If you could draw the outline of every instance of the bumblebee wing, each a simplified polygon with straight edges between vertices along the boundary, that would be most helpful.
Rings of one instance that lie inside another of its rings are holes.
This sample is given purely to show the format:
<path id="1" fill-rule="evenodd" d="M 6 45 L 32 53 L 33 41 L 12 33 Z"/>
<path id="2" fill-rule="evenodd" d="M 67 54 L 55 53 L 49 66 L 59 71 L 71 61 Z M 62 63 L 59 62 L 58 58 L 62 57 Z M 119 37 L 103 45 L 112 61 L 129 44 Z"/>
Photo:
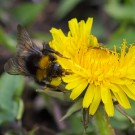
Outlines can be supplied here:
<path id="1" fill-rule="evenodd" d="M 15 60 L 15 59 L 12 58 L 8 60 L 8 61 L 4 66 L 4 70 L 8 73 L 14 75 L 25 75 L 28 73 L 24 73 L 26 72 L 19 66 Z"/>
<path id="2" fill-rule="evenodd" d="M 24 47 L 21 49 L 25 50 L 23 49 L 26 48 L 28 49 L 32 47 L 32 41 L 29 34 L 23 26 L 19 25 L 17 27 L 17 39 L 18 47 Z"/>
<path id="3" fill-rule="evenodd" d="M 32 39 L 33 43 L 41 50 L 43 50 L 43 41 L 35 39 Z"/>
<path id="4" fill-rule="evenodd" d="M 25 53 L 29 51 L 30 52 L 28 53 L 33 52 L 41 54 L 40 50 L 39 52 L 40 48 L 36 45 L 37 44 L 33 42 L 29 34 L 25 28 L 23 26 L 19 25 L 17 27 L 17 42 L 18 52 L 24 54 L 22 53 L 23 51 L 25 55 Z"/>

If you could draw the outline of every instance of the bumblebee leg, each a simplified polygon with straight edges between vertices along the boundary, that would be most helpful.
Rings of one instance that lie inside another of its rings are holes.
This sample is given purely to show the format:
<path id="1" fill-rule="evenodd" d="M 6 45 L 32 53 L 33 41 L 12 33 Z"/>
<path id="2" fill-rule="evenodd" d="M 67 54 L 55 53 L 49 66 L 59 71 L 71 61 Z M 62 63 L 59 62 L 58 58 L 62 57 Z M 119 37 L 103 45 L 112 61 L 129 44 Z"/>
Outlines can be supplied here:
<path id="1" fill-rule="evenodd" d="M 43 82 L 41 82 L 36 80 L 36 83 L 40 85 L 41 86 L 45 87 L 46 88 L 52 88 L 57 89 L 57 87 L 46 82 L 41 81 Z"/>
<path id="2" fill-rule="evenodd" d="M 50 84 L 46 84 L 47 88 L 50 88 L 57 89 L 57 86 L 52 85 Z"/>
<path id="3" fill-rule="evenodd" d="M 56 58 L 54 55 L 50 54 L 49 55 L 49 60 L 53 62 L 54 60 L 55 62 Z"/>
<path id="4" fill-rule="evenodd" d="M 49 45 L 44 42 L 43 45 L 43 49 L 42 53 L 45 55 L 49 53 L 47 52 L 52 53 L 53 53 L 63 58 L 69 59 L 65 57 L 57 51 L 56 51 L 51 48 L 50 47 Z"/>
<path id="5" fill-rule="evenodd" d="M 41 86 L 46 86 L 46 83 L 42 81 L 35 80 L 36 83 Z"/>

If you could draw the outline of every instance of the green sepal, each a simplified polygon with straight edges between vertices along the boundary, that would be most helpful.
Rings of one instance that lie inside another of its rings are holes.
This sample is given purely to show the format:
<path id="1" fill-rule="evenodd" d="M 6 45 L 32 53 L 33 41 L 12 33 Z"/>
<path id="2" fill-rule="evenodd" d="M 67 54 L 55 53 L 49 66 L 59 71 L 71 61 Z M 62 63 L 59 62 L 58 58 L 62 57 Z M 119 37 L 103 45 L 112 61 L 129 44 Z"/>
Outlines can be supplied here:
<path id="1" fill-rule="evenodd" d="M 42 90 L 44 89 L 38 89 L 35 91 L 39 92 L 47 94 L 47 95 L 58 99 L 64 101 L 71 101 L 70 97 L 69 99 L 70 92 L 68 91 L 60 92 L 62 91 L 54 91 L 47 88 L 48 89 Z"/>
<path id="2" fill-rule="evenodd" d="M 18 110 L 17 114 L 16 119 L 19 120 L 21 119 L 24 111 L 24 104 L 22 99 L 18 99 Z"/>
<path id="3" fill-rule="evenodd" d="M 69 117 L 70 116 L 75 112 L 81 109 L 82 107 L 82 98 L 80 99 L 75 101 L 75 103 L 70 107 L 66 113 L 60 120 L 61 121 Z"/>

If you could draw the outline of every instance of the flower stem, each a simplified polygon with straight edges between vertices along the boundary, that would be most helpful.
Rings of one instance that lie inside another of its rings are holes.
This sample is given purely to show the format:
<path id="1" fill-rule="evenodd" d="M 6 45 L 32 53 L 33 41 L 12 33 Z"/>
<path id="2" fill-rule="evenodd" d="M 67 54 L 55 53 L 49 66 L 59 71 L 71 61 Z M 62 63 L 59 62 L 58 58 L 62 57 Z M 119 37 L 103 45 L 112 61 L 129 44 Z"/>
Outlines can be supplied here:
<path id="1" fill-rule="evenodd" d="M 93 119 L 92 123 L 93 123 L 95 129 L 96 135 L 115 135 L 114 129 L 113 129 L 111 125 L 108 117 L 105 111 L 104 110 L 103 106 L 101 104 L 94 116 Z"/>

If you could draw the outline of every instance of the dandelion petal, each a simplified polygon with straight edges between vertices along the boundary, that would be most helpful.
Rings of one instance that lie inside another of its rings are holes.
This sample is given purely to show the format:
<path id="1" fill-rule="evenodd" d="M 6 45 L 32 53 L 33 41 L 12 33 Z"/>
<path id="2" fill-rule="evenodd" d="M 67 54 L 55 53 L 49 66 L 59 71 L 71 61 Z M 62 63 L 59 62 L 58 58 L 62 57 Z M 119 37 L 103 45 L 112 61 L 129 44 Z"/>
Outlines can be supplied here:
<path id="1" fill-rule="evenodd" d="M 89 113 L 92 115 L 95 113 L 100 103 L 101 99 L 101 94 L 100 89 L 97 85 L 97 88 L 96 86 L 93 92 L 94 92 L 94 97 L 93 101 L 90 106 Z"/>
<path id="2" fill-rule="evenodd" d="M 74 100 L 75 99 L 84 91 L 88 84 L 86 81 L 82 81 L 84 82 L 80 82 L 80 83 L 77 87 L 73 89 L 71 94 L 70 97 L 70 98 Z"/>
<path id="3" fill-rule="evenodd" d="M 113 105 L 111 93 L 109 89 L 107 91 L 106 97 L 107 95 L 106 100 L 107 98 L 107 102 L 104 103 L 106 112 L 107 112 L 108 116 L 113 116 L 114 114 L 114 106 Z"/>
<path id="4" fill-rule="evenodd" d="M 88 107 L 92 101 L 94 96 L 94 91 L 93 93 L 94 88 L 94 85 L 92 84 L 90 84 L 86 91 L 83 101 L 83 106 L 84 108 L 88 108 Z"/>

